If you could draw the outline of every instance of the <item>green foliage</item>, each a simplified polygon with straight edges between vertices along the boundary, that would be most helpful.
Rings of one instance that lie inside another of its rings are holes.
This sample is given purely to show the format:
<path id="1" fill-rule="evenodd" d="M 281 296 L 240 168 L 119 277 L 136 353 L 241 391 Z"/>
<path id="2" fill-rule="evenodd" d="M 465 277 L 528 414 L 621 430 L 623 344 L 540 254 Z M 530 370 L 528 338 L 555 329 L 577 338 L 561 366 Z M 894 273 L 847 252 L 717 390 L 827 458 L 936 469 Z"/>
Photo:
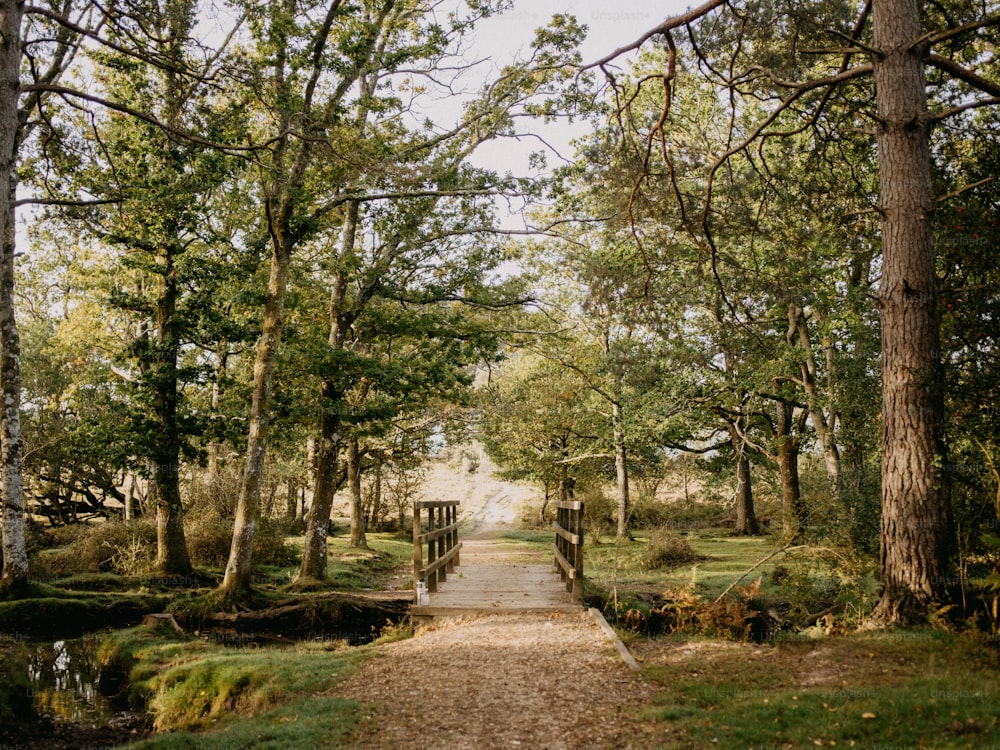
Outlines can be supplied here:
<path id="1" fill-rule="evenodd" d="M 229 556 L 233 530 L 233 523 L 231 519 L 224 518 L 212 513 L 206 513 L 188 519 L 185 530 L 186 542 L 194 565 L 220 569 L 224 567 Z M 259 521 L 254 536 L 254 559 L 256 564 L 262 566 L 285 566 L 294 564 L 297 556 L 287 543 L 288 523 L 265 518 Z"/>

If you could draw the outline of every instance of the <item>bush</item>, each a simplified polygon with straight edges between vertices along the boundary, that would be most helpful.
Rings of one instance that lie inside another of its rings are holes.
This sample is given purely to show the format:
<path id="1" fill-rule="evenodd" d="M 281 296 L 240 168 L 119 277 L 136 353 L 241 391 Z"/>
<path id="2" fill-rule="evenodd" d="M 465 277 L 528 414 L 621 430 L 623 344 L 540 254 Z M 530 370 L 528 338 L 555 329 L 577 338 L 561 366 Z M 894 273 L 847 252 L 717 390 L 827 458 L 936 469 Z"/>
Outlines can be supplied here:
<path id="1" fill-rule="evenodd" d="M 120 575 L 136 575 L 146 570 L 152 564 L 154 551 L 156 547 L 156 531 L 152 521 L 142 520 L 128 524 L 116 520 L 97 523 L 87 523 L 64 527 L 54 539 L 55 543 L 63 542 L 64 546 L 40 552 L 32 559 L 31 568 L 34 576 L 58 576 L 92 572 L 114 573 Z"/>
<path id="2" fill-rule="evenodd" d="M 667 528 L 659 528 L 653 531 L 649 544 L 643 558 L 643 567 L 647 570 L 657 570 L 697 561 L 702 558 L 690 545 L 686 540 Z"/>
<path id="3" fill-rule="evenodd" d="M 210 567 L 223 567 L 228 560 L 233 534 L 233 520 L 223 518 L 216 514 L 209 513 L 187 521 L 185 525 L 185 533 L 189 554 L 194 565 Z M 285 542 L 287 530 L 284 524 L 268 519 L 261 519 L 257 525 L 254 538 L 254 564 L 259 565 L 290 565 L 296 562 L 294 553 Z"/>
<path id="4" fill-rule="evenodd" d="M 600 537 L 617 527 L 617 501 L 604 493 L 602 489 L 595 487 L 591 487 L 578 494 L 577 499 L 584 501 L 584 511 L 586 527 L 595 544 L 599 544 Z"/>
<path id="5" fill-rule="evenodd" d="M 33 577 L 56 577 L 86 573 L 112 573 L 124 576 L 136 576 L 148 571 L 154 565 L 157 542 L 155 523 L 150 519 L 141 519 L 127 524 L 120 521 L 76 525 L 60 529 L 57 538 L 64 546 L 38 552 L 30 562 Z M 185 520 L 185 537 L 190 558 L 194 566 L 221 567 L 228 561 L 234 523 L 213 513 L 196 515 L 189 515 Z M 254 562 L 258 565 L 290 565 L 296 562 L 295 553 L 286 543 L 287 528 L 281 523 L 264 519 L 257 524 L 254 545 Z"/>

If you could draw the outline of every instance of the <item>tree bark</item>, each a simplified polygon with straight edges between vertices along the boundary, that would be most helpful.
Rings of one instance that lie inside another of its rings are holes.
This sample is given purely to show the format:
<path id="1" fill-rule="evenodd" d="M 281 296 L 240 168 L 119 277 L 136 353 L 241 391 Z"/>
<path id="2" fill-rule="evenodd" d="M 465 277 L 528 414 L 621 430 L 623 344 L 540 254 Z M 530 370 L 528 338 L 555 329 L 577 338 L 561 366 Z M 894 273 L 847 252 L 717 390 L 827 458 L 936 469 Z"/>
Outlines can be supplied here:
<path id="1" fill-rule="evenodd" d="M 327 541 L 331 513 L 336 489 L 339 455 L 343 438 L 343 426 L 340 412 L 344 395 L 342 386 L 332 378 L 327 378 L 322 385 L 319 437 L 315 444 L 316 456 L 314 493 L 312 506 L 306 520 L 305 540 L 299 577 L 326 580 Z M 344 317 L 348 277 L 346 263 L 354 253 L 361 202 L 353 200 L 347 203 L 338 256 L 338 268 L 332 285 L 329 309 L 330 326 L 328 344 L 334 351 L 343 349 L 348 327 Z"/>
<path id="2" fill-rule="evenodd" d="M 613 433 L 617 487 L 618 494 L 617 529 L 616 537 L 619 541 L 629 538 L 630 534 L 629 529 L 630 499 L 626 444 L 624 429 L 622 423 L 621 409 L 618 403 L 612 403 Z"/>
<path id="3" fill-rule="evenodd" d="M 798 466 L 800 442 L 794 431 L 795 418 L 793 405 L 783 401 L 776 401 L 776 430 L 777 456 L 782 489 L 782 506 L 783 532 L 786 543 L 793 543 L 801 537 L 808 519 L 801 495 Z"/>
<path id="4" fill-rule="evenodd" d="M 879 299 L 882 328 L 882 417 L 881 596 L 872 614 L 872 622 L 881 625 L 922 621 L 943 598 L 949 543 L 950 518 L 947 495 L 939 468 L 945 460 L 940 428 L 943 414 L 935 262 L 931 221 L 935 203 L 930 169 L 929 118 L 924 70 L 919 0 L 875 0 L 873 7 L 873 58 L 876 94 L 883 260 Z"/>
<path id="5" fill-rule="evenodd" d="M 751 476 L 750 463 L 745 440 L 735 425 L 729 422 L 729 431 L 735 454 L 736 472 L 736 485 L 735 489 L 736 511 L 735 531 L 737 534 L 756 535 L 760 534 L 760 526 L 755 512 Z M 687 478 L 685 469 L 685 497 L 687 494 Z"/>
<path id="6" fill-rule="evenodd" d="M 29 570 L 26 550 L 24 500 L 22 466 L 23 449 L 20 420 L 21 379 L 20 370 L 20 340 L 16 321 L 14 284 L 16 165 L 20 126 L 18 108 L 20 85 L 22 3 L 0 0 L 0 396 L 3 400 L 0 410 L 0 485 L 3 507 L 3 528 L 2 533 L 3 567 L 0 576 L 0 594 L 21 591 L 27 586 Z"/>
<path id="7" fill-rule="evenodd" d="M 361 465 L 362 455 L 358 439 L 353 437 L 349 442 L 347 454 L 347 470 L 351 509 L 351 530 L 350 547 L 368 549 L 365 524 L 365 517 L 361 487 Z"/>
<path id="8" fill-rule="evenodd" d="M 179 338 L 177 333 L 176 306 L 178 292 L 173 267 L 173 251 L 167 248 L 160 259 L 163 268 L 162 289 L 156 304 L 157 343 L 154 350 L 152 380 L 154 390 L 156 435 L 151 462 L 151 477 L 150 490 L 156 513 L 157 545 L 156 567 L 160 572 L 184 576 L 192 570 L 183 529 L 183 510 L 179 485 L 180 437 L 177 423 Z"/>
<path id="9" fill-rule="evenodd" d="M 836 445 L 834 431 L 835 419 L 831 403 L 831 415 L 829 420 L 821 405 L 817 381 L 818 377 L 818 369 L 809 334 L 805 312 L 801 306 L 796 303 L 789 303 L 790 332 L 794 330 L 803 353 L 803 360 L 800 364 L 803 385 L 807 398 L 810 422 L 815 432 L 823 454 L 826 471 L 834 493 L 839 486 L 839 452 Z M 832 361 L 828 355 L 828 368 L 827 377 L 832 378 Z"/>
<path id="10" fill-rule="evenodd" d="M 246 463 L 238 497 L 232 544 L 220 593 L 227 598 L 238 598 L 249 590 L 252 573 L 253 540 L 259 515 L 264 464 L 270 420 L 270 407 L 274 365 L 280 342 L 284 303 L 287 293 L 291 250 L 285 242 L 275 242 L 273 246 L 266 304 L 262 332 L 256 347 Z"/>

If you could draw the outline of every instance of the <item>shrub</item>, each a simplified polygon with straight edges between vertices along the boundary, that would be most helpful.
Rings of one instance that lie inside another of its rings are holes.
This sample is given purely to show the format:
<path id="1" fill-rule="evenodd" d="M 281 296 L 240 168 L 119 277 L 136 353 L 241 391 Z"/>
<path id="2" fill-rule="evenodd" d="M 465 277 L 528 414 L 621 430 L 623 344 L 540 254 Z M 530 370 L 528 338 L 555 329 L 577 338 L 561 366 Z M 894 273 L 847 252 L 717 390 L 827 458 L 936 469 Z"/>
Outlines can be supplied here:
<path id="1" fill-rule="evenodd" d="M 56 576 L 93 572 L 115 573 L 121 575 L 135 575 L 144 571 L 151 565 L 156 544 L 156 530 L 152 522 L 145 520 L 128 523 L 114 520 L 104 522 L 79 524 L 61 529 L 54 542 L 63 542 L 64 546 L 39 552 L 31 562 L 33 575 Z"/>
<path id="2" fill-rule="evenodd" d="M 584 502 L 584 512 L 586 526 L 595 544 L 599 544 L 600 537 L 616 527 L 617 521 L 617 502 L 597 487 L 590 487 L 576 496 Z"/>
<path id="3" fill-rule="evenodd" d="M 656 570 L 697 561 L 702 558 L 690 545 L 686 540 L 667 528 L 659 528 L 653 531 L 649 544 L 643 558 L 643 567 L 648 570 Z"/>
<path id="4" fill-rule="evenodd" d="M 185 533 L 189 554 L 194 565 L 210 567 L 221 567 L 225 565 L 229 555 L 233 531 L 233 521 L 212 513 L 208 513 L 187 521 L 185 525 Z M 285 539 L 287 530 L 284 524 L 268 519 L 261 519 L 257 525 L 254 538 L 254 563 L 258 565 L 285 565 L 294 564 L 295 560 L 294 552 L 287 546 Z"/>

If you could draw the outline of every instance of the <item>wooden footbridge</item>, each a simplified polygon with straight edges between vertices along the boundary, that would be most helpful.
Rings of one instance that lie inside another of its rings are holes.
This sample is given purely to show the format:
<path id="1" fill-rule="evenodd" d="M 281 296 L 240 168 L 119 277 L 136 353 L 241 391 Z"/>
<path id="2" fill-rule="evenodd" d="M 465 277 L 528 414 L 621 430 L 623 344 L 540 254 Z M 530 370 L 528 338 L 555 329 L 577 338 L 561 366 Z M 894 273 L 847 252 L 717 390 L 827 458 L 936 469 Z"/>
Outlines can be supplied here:
<path id="1" fill-rule="evenodd" d="M 444 616 L 496 613 L 530 613 L 579 611 L 583 577 L 583 504 L 577 500 L 557 503 L 557 518 L 551 555 L 540 554 L 500 534 L 483 531 L 459 541 L 458 503 L 450 501 L 422 501 L 415 504 L 413 532 L 414 548 L 414 580 L 418 583 L 411 615 L 418 620 Z"/>

